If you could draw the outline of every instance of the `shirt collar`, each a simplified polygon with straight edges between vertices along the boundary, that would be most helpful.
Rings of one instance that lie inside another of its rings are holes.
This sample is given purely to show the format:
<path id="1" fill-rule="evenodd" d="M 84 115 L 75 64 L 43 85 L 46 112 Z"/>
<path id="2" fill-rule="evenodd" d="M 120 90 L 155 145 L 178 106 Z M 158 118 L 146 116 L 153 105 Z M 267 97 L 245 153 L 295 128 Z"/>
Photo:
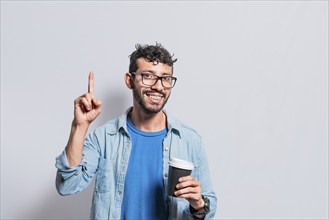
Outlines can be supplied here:
<path id="1" fill-rule="evenodd" d="M 108 128 L 107 133 L 112 134 L 114 134 L 122 130 L 126 133 L 128 134 L 127 123 L 127 117 L 129 113 L 132 109 L 132 107 L 129 107 L 118 119 L 115 124 L 115 125 Z M 172 117 L 164 110 L 164 112 L 167 118 L 167 123 L 168 133 L 170 132 L 177 133 L 180 137 L 180 130 L 182 126 L 178 120 Z"/>

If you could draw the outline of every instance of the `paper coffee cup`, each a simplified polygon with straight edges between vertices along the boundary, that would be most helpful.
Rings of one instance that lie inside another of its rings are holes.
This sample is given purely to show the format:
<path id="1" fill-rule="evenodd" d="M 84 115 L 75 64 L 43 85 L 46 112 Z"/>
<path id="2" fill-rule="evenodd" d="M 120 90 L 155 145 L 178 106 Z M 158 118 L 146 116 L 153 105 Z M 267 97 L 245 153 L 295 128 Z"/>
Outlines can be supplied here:
<path id="1" fill-rule="evenodd" d="M 185 176 L 189 176 L 194 168 L 194 166 L 191 162 L 175 158 L 171 158 L 169 161 L 169 169 L 168 186 L 168 195 L 173 196 L 175 196 L 174 193 L 176 190 L 176 186 L 179 182 L 179 178 Z"/>

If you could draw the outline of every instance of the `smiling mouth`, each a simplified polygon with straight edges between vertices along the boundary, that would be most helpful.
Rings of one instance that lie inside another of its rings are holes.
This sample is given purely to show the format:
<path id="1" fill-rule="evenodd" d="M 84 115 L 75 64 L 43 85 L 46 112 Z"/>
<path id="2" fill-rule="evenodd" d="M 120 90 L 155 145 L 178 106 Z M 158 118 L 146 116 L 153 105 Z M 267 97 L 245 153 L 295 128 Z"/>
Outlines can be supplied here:
<path id="1" fill-rule="evenodd" d="M 162 99 L 163 97 L 164 99 L 164 96 L 160 94 L 150 94 L 146 93 L 145 95 L 152 99 L 153 100 L 158 101 Z"/>

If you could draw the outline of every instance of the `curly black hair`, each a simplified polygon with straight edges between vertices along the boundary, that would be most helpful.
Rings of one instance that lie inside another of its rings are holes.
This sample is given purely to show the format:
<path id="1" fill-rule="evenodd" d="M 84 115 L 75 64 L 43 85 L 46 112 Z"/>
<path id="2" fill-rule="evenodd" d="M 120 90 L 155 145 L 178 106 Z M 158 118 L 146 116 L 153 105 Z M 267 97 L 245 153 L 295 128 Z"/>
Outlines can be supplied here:
<path id="1" fill-rule="evenodd" d="M 177 59 L 173 59 L 173 55 L 170 54 L 161 44 L 157 43 L 155 44 L 157 45 L 146 45 L 136 44 L 135 48 L 137 49 L 129 56 L 130 58 L 129 73 L 137 71 L 138 67 L 136 61 L 139 58 L 143 58 L 147 61 L 149 62 L 153 62 L 154 64 L 161 63 L 171 66 L 177 61 Z"/>

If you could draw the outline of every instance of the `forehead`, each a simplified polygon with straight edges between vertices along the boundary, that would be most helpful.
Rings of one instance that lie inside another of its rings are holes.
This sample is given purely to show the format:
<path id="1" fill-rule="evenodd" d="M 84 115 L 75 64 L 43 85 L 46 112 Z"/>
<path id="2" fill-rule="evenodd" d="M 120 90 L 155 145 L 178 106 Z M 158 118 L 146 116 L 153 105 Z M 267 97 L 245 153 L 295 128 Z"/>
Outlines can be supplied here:
<path id="1" fill-rule="evenodd" d="M 137 70 L 140 71 L 148 71 L 157 74 L 172 74 L 172 66 L 167 65 L 167 64 L 151 62 L 146 61 L 144 58 L 140 58 L 136 60 L 138 68 Z"/>

